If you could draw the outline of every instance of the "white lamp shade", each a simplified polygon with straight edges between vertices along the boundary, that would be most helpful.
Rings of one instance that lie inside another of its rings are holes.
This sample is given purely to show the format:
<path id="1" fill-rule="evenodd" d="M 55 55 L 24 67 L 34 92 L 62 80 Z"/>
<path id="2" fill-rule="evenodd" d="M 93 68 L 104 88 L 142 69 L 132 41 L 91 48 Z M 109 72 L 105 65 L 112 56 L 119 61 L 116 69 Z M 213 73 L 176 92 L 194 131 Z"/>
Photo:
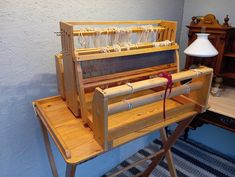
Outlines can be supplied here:
<path id="1" fill-rule="evenodd" d="M 197 39 L 184 50 L 184 52 L 186 55 L 198 57 L 212 57 L 218 55 L 218 51 L 216 49 L 211 43 L 208 39 L 209 34 L 205 33 L 197 33 Z"/>

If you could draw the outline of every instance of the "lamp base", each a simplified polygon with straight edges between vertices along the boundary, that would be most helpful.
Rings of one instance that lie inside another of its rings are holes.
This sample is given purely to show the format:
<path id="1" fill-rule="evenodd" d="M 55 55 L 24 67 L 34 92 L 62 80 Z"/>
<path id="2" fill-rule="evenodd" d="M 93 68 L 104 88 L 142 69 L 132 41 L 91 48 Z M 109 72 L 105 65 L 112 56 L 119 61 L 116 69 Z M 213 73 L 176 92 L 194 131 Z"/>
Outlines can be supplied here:
<path id="1" fill-rule="evenodd" d="M 202 67 L 202 59 L 203 58 L 199 57 L 195 60 L 199 61 L 197 63 L 193 63 L 189 68 L 190 69 L 198 69 L 201 65 Z"/>

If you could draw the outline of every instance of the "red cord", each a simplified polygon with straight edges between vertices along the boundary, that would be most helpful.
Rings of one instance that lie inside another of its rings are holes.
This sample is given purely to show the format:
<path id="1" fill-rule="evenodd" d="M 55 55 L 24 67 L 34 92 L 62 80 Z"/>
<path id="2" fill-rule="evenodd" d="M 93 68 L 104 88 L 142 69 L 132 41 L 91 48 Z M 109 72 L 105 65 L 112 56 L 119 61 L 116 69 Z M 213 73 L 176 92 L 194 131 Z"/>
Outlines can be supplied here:
<path id="1" fill-rule="evenodd" d="M 164 73 L 160 73 L 159 76 L 163 78 L 166 78 L 167 79 L 167 83 L 164 95 L 163 106 L 163 117 L 165 121 L 166 117 L 166 104 L 165 106 L 166 102 L 166 97 L 168 89 L 169 89 L 169 94 L 170 96 L 173 84 L 172 80 L 172 76 L 171 74 L 167 72 L 162 72 Z"/>

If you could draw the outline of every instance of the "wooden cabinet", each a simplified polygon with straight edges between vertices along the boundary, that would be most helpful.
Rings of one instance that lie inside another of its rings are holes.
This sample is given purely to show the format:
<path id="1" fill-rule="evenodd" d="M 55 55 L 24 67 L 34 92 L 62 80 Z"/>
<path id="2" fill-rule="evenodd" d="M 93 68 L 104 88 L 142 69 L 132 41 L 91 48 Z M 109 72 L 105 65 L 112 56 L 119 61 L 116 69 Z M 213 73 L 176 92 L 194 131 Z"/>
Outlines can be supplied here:
<path id="1" fill-rule="evenodd" d="M 228 30 L 228 32 L 226 40 L 226 44 L 223 56 L 223 61 L 221 65 L 221 73 L 225 80 L 226 79 L 233 79 L 234 82 L 235 76 L 235 28 L 232 28 Z"/>
<path id="2" fill-rule="evenodd" d="M 209 33 L 209 39 L 218 51 L 219 53 L 218 55 L 214 57 L 204 58 L 200 60 L 202 65 L 205 65 L 213 68 L 214 70 L 214 74 L 217 76 L 221 76 L 224 78 L 235 79 L 235 28 L 231 27 L 228 23 L 229 19 L 228 16 L 224 19 L 224 23 L 223 24 L 219 24 L 218 20 L 216 19 L 214 15 L 210 14 L 207 15 L 202 17 L 192 17 L 192 21 L 189 26 L 186 27 L 189 29 L 188 34 L 188 45 L 190 45 L 196 38 L 196 33 Z M 188 69 L 194 64 L 198 62 L 199 61 L 197 57 L 187 56 L 186 59 L 186 64 L 185 68 Z"/>

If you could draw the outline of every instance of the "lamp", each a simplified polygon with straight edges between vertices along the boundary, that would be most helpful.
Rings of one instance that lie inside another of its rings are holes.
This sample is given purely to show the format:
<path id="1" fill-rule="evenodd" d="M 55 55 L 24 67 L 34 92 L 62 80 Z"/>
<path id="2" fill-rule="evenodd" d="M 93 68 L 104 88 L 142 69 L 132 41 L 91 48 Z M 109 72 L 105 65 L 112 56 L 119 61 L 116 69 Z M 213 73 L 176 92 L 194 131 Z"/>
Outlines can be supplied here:
<path id="1" fill-rule="evenodd" d="M 199 66 L 201 63 L 201 58 L 210 57 L 212 57 L 218 55 L 218 51 L 216 49 L 211 43 L 208 39 L 209 34 L 207 33 L 196 33 L 197 37 L 197 39 L 184 50 L 184 52 L 185 54 L 190 56 L 199 57 L 200 61 Z"/>

